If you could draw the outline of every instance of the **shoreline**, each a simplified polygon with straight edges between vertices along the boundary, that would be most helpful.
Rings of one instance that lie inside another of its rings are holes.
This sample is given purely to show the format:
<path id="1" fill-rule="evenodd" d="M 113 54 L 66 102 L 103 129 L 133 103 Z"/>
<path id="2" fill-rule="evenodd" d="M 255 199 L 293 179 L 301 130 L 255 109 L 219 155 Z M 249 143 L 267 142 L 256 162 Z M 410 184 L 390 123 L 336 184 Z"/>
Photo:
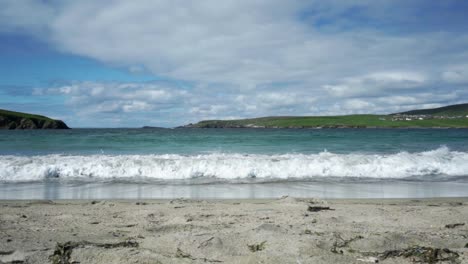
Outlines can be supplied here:
<path id="1" fill-rule="evenodd" d="M 68 182 L 54 181 L 18 183 L 0 183 L 0 200 L 76 200 L 109 199 L 115 200 L 124 199 L 172 199 L 176 198 L 195 199 L 276 199 L 283 196 L 293 196 L 299 198 L 315 197 L 322 199 L 348 199 L 367 198 L 371 199 L 388 198 L 406 198 L 415 199 L 435 197 L 468 197 L 468 181 L 420 181 L 345 182 L 307 182 L 301 181 L 293 182 L 233 184 L 229 183 L 203 184 L 173 184 L 110 182 Z"/>
<path id="2" fill-rule="evenodd" d="M 439 263 L 466 263 L 468 259 L 468 197 L 450 198 L 398 199 L 326 199 L 282 197 L 278 199 L 179 199 L 83 200 L 0 200 L 0 263 L 19 261 L 27 263 L 70 263 L 74 261 L 82 263 L 378 263 L 414 263 L 414 261 Z"/>
<path id="3" fill-rule="evenodd" d="M 373 203 L 385 204 L 390 203 L 392 204 L 397 203 L 426 202 L 457 202 L 462 201 L 468 203 L 468 196 L 440 197 L 429 197 L 387 198 L 329 198 L 323 199 L 315 197 L 293 197 L 287 195 L 277 198 L 186 198 L 182 197 L 172 198 L 126 198 L 104 199 L 0 199 L 0 206 L 11 203 L 50 204 L 83 204 L 91 202 L 101 202 L 105 201 L 110 202 L 125 203 L 144 202 L 161 203 L 167 203 L 177 201 L 183 201 L 197 203 L 208 202 L 229 204 L 242 202 L 249 203 L 271 203 L 285 199 L 289 200 L 304 201 L 319 201 L 327 203 L 349 203 L 353 204 L 360 203 Z"/>
<path id="4" fill-rule="evenodd" d="M 416 126 L 398 127 L 387 127 L 371 126 L 367 127 L 361 126 L 342 126 L 336 125 L 338 126 L 320 127 L 246 127 L 192 127 L 186 126 L 170 128 L 168 129 L 255 129 L 259 130 L 266 129 L 278 130 L 285 129 L 308 129 L 312 130 L 331 129 L 468 129 L 468 126 L 458 127 L 420 127 Z"/>

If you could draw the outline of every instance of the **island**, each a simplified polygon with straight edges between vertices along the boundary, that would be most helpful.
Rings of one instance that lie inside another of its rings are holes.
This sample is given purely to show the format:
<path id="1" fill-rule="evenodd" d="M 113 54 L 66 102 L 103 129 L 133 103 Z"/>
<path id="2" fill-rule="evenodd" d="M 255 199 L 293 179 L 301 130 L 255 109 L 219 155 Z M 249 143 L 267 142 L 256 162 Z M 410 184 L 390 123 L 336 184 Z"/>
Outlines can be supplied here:
<path id="1" fill-rule="evenodd" d="M 182 127 L 187 128 L 313 128 L 317 129 L 324 128 L 468 128 L 468 104 L 458 104 L 438 108 L 417 110 L 383 115 L 368 114 L 333 116 L 280 116 L 253 118 L 230 120 L 206 120 L 193 124 L 189 124 Z"/>
<path id="2" fill-rule="evenodd" d="M 70 129 L 63 121 L 59 120 L 52 119 L 44 116 L 32 114 L 17 112 L 6 110 L 0 109 L 0 129 L 54 129 Z"/>
<path id="3" fill-rule="evenodd" d="M 168 128 L 153 126 L 144 126 L 140 128 L 144 129 L 148 129 L 159 130 L 164 130 Z"/>

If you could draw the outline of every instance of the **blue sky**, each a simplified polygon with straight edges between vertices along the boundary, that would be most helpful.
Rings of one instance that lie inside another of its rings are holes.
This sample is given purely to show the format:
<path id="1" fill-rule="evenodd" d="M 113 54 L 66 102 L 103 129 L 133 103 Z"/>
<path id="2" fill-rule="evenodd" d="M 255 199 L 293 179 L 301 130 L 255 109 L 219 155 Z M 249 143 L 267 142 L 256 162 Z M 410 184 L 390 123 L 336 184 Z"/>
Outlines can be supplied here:
<path id="1" fill-rule="evenodd" d="M 42 114 L 65 120 L 71 127 L 136 127 L 147 125 L 170 127 L 206 119 L 223 119 L 278 115 L 330 115 L 360 113 L 387 113 L 468 102 L 468 1 L 404 1 L 400 0 L 300 1 L 261 0 L 257 1 L 151 1 L 63 1 L 7 0 L 0 2 L 0 108 Z"/>

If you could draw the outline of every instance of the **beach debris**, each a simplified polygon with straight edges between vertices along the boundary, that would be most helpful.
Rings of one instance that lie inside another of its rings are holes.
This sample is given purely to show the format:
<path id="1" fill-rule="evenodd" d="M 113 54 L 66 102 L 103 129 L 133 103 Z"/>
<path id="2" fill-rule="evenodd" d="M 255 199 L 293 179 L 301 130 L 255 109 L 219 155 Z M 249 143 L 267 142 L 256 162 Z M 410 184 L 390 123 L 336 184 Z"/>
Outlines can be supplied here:
<path id="1" fill-rule="evenodd" d="M 379 263 L 379 259 L 375 257 L 368 257 L 364 258 L 358 258 L 357 261 L 359 261 L 369 263 Z"/>
<path id="2" fill-rule="evenodd" d="M 207 218 L 213 217 L 215 215 L 213 214 L 200 214 L 200 217 Z"/>
<path id="3" fill-rule="evenodd" d="M 448 224 L 444 226 L 447 228 L 452 229 L 460 226 L 464 226 L 466 224 L 464 223 L 455 223 L 453 224 Z"/>
<path id="4" fill-rule="evenodd" d="M 343 254 L 343 250 L 341 248 L 347 247 L 351 242 L 361 239 L 365 238 L 364 237 L 360 235 L 357 236 L 349 239 L 345 239 L 340 236 L 342 235 L 336 234 L 335 235 L 335 241 L 332 246 L 331 251 L 332 253 L 339 254 Z"/>
<path id="5" fill-rule="evenodd" d="M 312 234 L 312 231 L 308 229 L 307 228 L 304 232 L 304 234 L 310 234 L 308 235 Z"/>
<path id="6" fill-rule="evenodd" d="M 195 258 L 193 258 L 190 254 L 183 251 L 179 248 L 178 247 L 175 255 L 176 258 L 189 258 L 187 259 L 195 260 Z"/>
<path id="7" fill-rule="evenodd" d="M 205 247 L 210 243 L 210 241 L 214 239 L 214 237 L 212 237 L 202 242 L 198 247 L 198 248 Z"/>
<path id="8" fill-rule="evenodd" d="M 73 241 L 69 241 L 64 243 L 57 243 L 53 255 L 49 256 L 49 260 L 54 264 L 69 264 L 75 262 L 71 262 L 71 254 L 75 248 L 94 247 L 110 249 L 110 248 L 127 247 L 135 248 L 139 247 L 139 243 L 133 240 L 126 240 L 126 241 L 114 243 L 97 243 L 86 241 L 81 241 L 77 242 Z"/>
<path id="9" fill-rule="evenodd" d="M 459 258 L 459 254 L 446 248 L 442 248 L 422 247 L 417 246 L 415 247 L 410 247 L 405 249 L 393 250 L 386 251 L 380 254 L 379 255 L 379 259 L 384 260 L 390 258 L 398 257 L 411 258 L 413 262 L 428 263 L 430 264 L 445 261 L 456 263 L 457 259 Z"/>
<path id="10" fill-rule="evenodd" d="M 123 233 L 129 233 L 122 230 L 117 230 L 115 231 L 108 232 L 113 236 L 116 237 L 126 237 L 126 234 Z"/>
<path id="11" fill-rule="evenodd" d="M 333 209 L 328 206 L 321 206 L 309 205 L 307 209 L 307 211 L 312 212 L 317 212 L 325 210 L 335 210 Z"/>
<path id="12" fill-rule="evenodd" d="M 255 252 L 264 250 L 266 247 L 266 242 L 268 241 L 264 241 L 258 244 L 252 244 L 248 245 L 248 247 L 251 252 Z"/>
<path id="13" fill-rule="evenodd" d="M 189 259 L 194 261 L 199 260 L 203 261 L 204 262 L 216 263 L 220 263 L 224 261 L 214 259 L 202 258 L 196 258 L 194 257 L 190 254 L 183 251 L 179 248 L 178 247 L 175 256 L 177 258 L 184 258 Z"/>
<path id="14" fill-rule="evenodd" d="M 286 195 L 284 196 L 280 196 L 282 197 L 278 198 L 278 202 L 282 202 L 285 203 L 283 202 L 290 203 L 296 203 L 297 201 L 297 199 Z"/>
<path id="15" fill-rule="evenodd" d="M 189 199 L 181 198 L 175 198 L 177 199 L 173 199 L 168 202 L 171 204 L 183 204 L 191 201 L 187 200 Z"/>
<path id="16" fill-rule="evenodd" d="M 328 203 L 325 201 L 320 199 L 314 198 L 296 198 L 288 196 L 282 196 L 276 200 L 276 203 L 286 204 L 290 204 L 305 203 L 313 205 L 313 204 L 320 205 L 318 204 L 325 205 Z"/>
<path id="17" fill-rule="evenodd" d="M 210 237 L 210 238 L 200 243 L 201 244 L 197 247 L 200 248 L 211 247 L 218 248 L 222 248 L 223 246 L 223 241 L 218 237 Z"/>

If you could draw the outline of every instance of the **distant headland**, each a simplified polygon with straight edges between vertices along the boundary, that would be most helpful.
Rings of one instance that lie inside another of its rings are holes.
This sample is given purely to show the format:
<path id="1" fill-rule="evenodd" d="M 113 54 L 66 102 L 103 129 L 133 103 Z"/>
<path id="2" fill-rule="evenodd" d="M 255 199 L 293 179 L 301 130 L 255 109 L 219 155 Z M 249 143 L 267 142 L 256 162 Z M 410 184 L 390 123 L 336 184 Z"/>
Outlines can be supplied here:
<path id="1" fill-rule="evenodd" d="M 44 116 L 32 114 L 11 111 L 5 110 L 0 109 L 0 129 L 62 129 L 70 129 L 63 121 L 59 120 L 55 120 Z"/>
<path id="2" fill-rule="evenodd" d="M 438 108 L 415 110 L 405 112 L 382 115 L 365 114 L 361 115 L 325 116 L 278 116 L 231 120 L 206 120 L 193 124 L 189 124 L 182 127 L 187 128 L 313 128 L 317 129 L 324 128 L 468 128 L 468 104 L 458 104 Z"/>

